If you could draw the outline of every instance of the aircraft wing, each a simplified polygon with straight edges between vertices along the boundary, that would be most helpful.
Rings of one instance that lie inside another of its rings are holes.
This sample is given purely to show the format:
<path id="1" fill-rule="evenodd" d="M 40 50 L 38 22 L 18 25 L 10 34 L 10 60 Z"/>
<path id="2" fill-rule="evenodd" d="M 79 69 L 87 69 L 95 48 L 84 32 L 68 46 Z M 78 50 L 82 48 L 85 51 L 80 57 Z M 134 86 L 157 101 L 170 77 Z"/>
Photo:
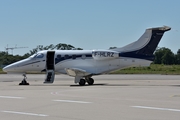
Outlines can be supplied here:
<path id="1" fill-rule="evenodd" d="M 65 68 L 65 70 L 67 73 L 69 75 L 74 77 L 79 76 L 83 76 L 81 77 L 86 76 L 92 74 L 90 73 L 85 70 L 77 68 Z"/>

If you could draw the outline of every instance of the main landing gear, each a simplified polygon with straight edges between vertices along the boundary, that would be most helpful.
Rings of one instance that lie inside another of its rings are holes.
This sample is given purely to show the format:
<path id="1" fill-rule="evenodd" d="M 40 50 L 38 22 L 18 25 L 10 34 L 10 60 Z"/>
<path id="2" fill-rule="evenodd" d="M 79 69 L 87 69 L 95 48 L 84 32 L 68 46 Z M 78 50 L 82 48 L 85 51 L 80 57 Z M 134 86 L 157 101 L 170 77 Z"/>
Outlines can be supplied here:
<path id="1" fill-rule="evenodd" d="M 21 81 L 22 82 L 18 84 L 20 85 L 29 85 L 29 84 L 26 80 L 27 78 L 25 72 L 23 75 L 24 79 Z"/>
<path id="2" fill-rule="evenodd" d="M 83 86 L 87 83 L 86 82 L 90 85 L 93 85 L 94 81 L 94 79 L 92 78 L 87 78 L 83 79 L 80 79 L 79 85 L 82 86 Z"/>

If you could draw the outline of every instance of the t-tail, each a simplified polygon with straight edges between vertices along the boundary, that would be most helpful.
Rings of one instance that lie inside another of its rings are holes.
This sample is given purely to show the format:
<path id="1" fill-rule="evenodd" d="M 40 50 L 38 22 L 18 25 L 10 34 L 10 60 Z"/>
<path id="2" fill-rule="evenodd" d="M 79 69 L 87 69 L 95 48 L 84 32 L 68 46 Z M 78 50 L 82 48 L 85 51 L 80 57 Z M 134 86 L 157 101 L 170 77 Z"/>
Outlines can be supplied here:
<path id="1" fill-rule="evenodd" d="M 136 41 L 121 48 L 117 48 L 112 50 L 120 52 L 120 56 L 123 57 L 128 57 L 144 59 L 152 61 L 154 60 L 154 56 L 153 54 L 157 47 L 162 37 L 165 32 L 171 30 L 171 28 L 167 26 L 163 26 L 163 27 L 152 28 L 146 29 L 145 33 Z"/>

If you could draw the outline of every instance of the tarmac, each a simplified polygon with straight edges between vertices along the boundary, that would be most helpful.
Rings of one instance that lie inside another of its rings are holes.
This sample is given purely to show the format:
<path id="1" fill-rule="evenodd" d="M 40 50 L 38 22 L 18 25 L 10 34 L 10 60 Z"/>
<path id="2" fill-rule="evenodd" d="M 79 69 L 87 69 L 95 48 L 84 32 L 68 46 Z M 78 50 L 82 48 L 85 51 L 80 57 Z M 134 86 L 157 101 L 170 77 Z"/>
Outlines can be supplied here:
<path id="1" fill-rule="evenodd" d="M 74 78 L 69 76 L 59 74 L 55 76 L 55 82 L 52 84 L 44 84 L 45 74 L 27 74 L 27 81 L 31 84 L 28 86 L 20 86 L 18 85 L 21 81 L 23 77 L 22 75 L 12 75 L 2 74 L 0 77 L 0 119 L 3 120 L 180 120 L 180 75 L 106 75 L 94 76 L 95 83 L 91 86 L 87 85 L 83 86 L 76 85 L 74 82 Z"/>

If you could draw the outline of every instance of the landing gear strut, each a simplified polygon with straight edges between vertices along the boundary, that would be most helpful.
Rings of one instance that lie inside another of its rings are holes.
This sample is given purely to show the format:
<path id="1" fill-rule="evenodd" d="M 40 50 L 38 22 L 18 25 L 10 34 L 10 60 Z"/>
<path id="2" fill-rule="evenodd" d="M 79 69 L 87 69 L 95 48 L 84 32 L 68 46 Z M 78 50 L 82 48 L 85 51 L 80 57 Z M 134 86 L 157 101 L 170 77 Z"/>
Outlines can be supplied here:
<path id="1" fill-rule="evenodd" d="M 23 74 L 24 79 L 21 81 L 22 82 L 18 84 L 21 85 L 29 85 L 29 83 L 27 83 L 26 78 L 27 80 L 26 74 Z"/>

